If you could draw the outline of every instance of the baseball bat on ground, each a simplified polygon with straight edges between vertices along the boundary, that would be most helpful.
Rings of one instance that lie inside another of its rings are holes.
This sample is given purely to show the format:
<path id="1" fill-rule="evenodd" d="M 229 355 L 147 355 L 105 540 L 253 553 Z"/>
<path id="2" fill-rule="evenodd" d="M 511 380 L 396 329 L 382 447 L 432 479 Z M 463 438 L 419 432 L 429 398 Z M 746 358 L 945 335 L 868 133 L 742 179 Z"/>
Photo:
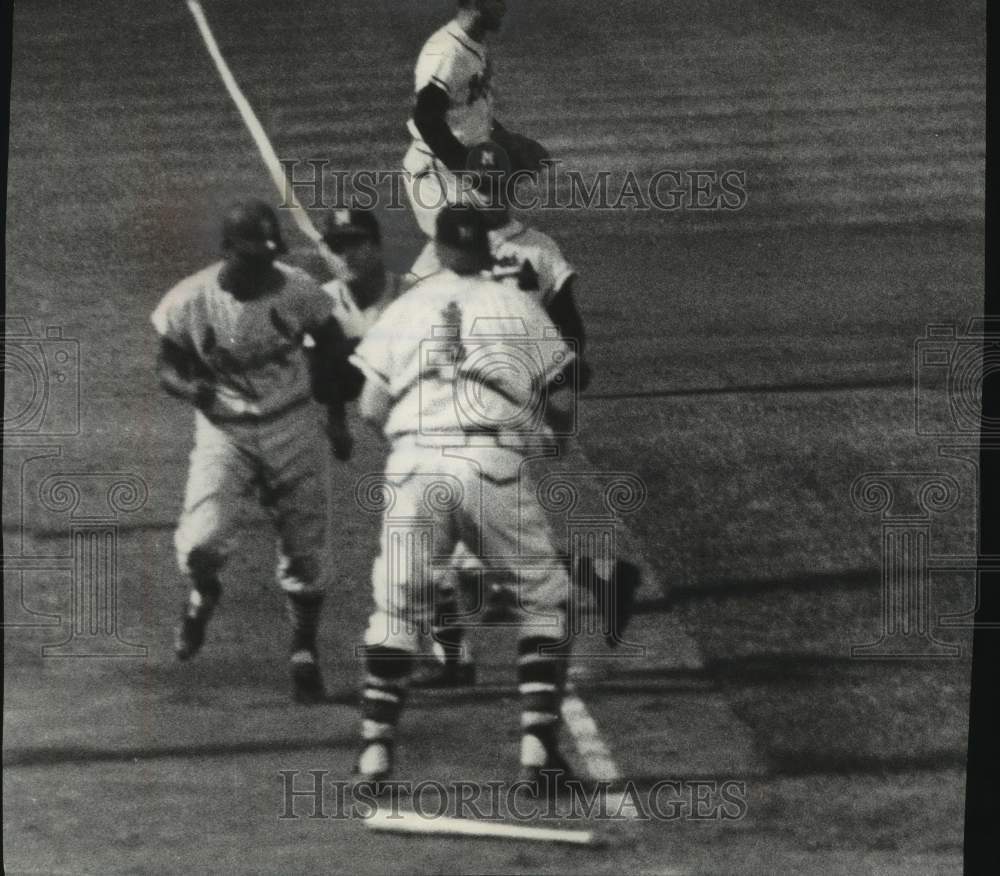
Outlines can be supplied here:
<path id="1" fill-rule="evenodd" d="M 280 195 L 289 206 L 293 219 L 300 231 L 316 245 L 324 259 L 337 276 L 346 276 L 348 272 L 342 260 L 327 247 L 308 213 L 298 201 L 276 153 L 263 127 L 235 79 L 215 39 L 199 0 L 187 0 L 187 5 L 195 21 L 206 47 L 229 94 L 237 108 L 254 141 Z"/>
<path id="2" fill-rule="evenodd" d="M 379 832 L 448 836 L 457 836 L 559 843 L 597 847 L 605 845 L 605 841 L 595 835 L 593 831 L 572 830 L 447 817 L 429 818 L 413 812 L 407 812 L 379 810 L 364 820 L 369 829 Z"/>

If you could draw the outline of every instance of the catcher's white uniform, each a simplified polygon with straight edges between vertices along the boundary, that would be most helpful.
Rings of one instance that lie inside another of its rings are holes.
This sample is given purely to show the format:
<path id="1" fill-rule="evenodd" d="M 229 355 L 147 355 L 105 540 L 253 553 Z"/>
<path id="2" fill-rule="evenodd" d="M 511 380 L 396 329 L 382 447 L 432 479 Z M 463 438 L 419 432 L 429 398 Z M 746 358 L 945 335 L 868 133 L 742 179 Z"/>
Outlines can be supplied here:
<path id="1" fill-rule="evenodd" d="M 486 45 L 472 40 L 455 20 L 431 35 L 422 50 L 415 69 L 415 95 L 429 85 L 435 85 L 450 97 L 450 105 L 445 117 L 451 132 L 464 145 L 471 147 L 484 143 L 491 138 L 494 116 L 493 70 Z M 429 238 L 434 238 L 436 217 L 446 203 L 478 202 L 476 193 L 463 190 L 454 174 L 434 155 L 411 118 L 408 128 L 413 139 L 403 163 L 404 181 L 414 214 L 421 229 Z"/>
<path id="2" fill-rule="evenodd" d="M 386 400 L 380 419 L 392 449 L 387 463 L 383 489 L 389 502 L 373 579 L 376 605 L 366 636 L 366 644 L 416 652 L 420 634 L 431 627 L 434 591 L 459 541 L 479 555 L 486 568 L 516 580 L 526 626 L 539 627 L 544 637 L 562 640 L 570 577 L 557 561 L 549 526 L 525 464 L 539 448 L 555 440 L 539 409 L 539 392 L 564 370 L 574 356 L 540 306 L 530 297 L 493 281 L 443 271 L 414 287 L 389 307 L 364 338 L 352 359 Z"/>
<path id="3" fill-rule="evenodd" d="M 331 448 L 324 427 L 325 411 L 313 401 L 310 371 L 302 336 L 330 319 L 330 299 L 306 273 L 275 262 L 284 282 L 281 287 L 252 300 L 240 301 L 219 285 L 220 262 L 182 281 L 165 296 L 151 316 L 156 332 L 195 355 L 210 372 L 219 389 L 210 409 L 196 412 L 195 446 L 191 454 L 183 511 L 174 539 L 181 571 L 215 572 L 225 563 L 234 542 L 244 501 L 257 495 L 274 516 L 279 536 L 279 582 L 288 593 L 321 593 L 331 576 L 329 539 L 332 516 L 330 489 Z"/>

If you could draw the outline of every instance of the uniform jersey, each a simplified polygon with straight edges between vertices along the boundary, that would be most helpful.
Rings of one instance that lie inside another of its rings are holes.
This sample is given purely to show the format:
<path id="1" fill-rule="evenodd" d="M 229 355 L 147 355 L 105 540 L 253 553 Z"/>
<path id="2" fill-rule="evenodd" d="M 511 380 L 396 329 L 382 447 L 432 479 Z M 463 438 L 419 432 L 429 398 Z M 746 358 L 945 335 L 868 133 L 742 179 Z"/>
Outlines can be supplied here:
<path id="1" fill-rule="evenodd" d="M 454 136 L 466 146 L 475 146 L 490 139 L 493 125 L 494 99 L 492 84 L 493 72 L 486 46 L 471 39 L 455 20 L 432 35 L 424 46 L 418 59 L 415 75 L 415 93 L 419 94 L 427 85 L 433 85 L 448 93 L 450 104 L 446 116 L 447 123 Z M 430 153 L 430 148 L 425 144 L 412 118 L 407 126 L 414 140 Z"/>
<path id="2" fill-rule="evenodd" d="M 412 288 L 389 307 L 364 338 L 352 359 L 369 380 L 379 380 L 391 395 L 391 407 L 383 428 L 389 440 L 415 435 L 421 443 L 448 444 L 469 434 L 493 434 L 505 446 L 519 447 L 528 440 L 552 438 L 552 433 L 544 419 L 544 389 L 570 364 L 574 355 L 542 308 L 529 296 L 486 278 L 462 277 L 444 270 Z"/>
<path id="3" fill-rule="evenodd" d="M 494 263 L 491 273 L 493 279 L 528 293 L 544 307 L 548 306 L 575 272 L 552 237 L 515 220 L 500 228 L 490 231 L 489 238 Z M 433 243 L 428 243 L 411 269 L 414 281 L 433 275 L 442 269 Z"/>
<path id="4" fill-rule="evenodd" d="M 278 414 L 312 397 L 310 369 L 302 338 L 309 329 L 322 325 L 331 315 L 330 299 L 313 279 L 298 269 L 275 262 L 284 282 L 278 288 L 252 300 L 240 301 L 219 285 L 219 274 L 224 262 L 219 262 L 182 281 L 165 296 L 150 318 L 157 332 L 198 357 L 217 383 L 216 400 L 205 413 L 212 420 L 253 420 Z"/>
<path id="5" fill-rule="evenodd" d="M 337 319 L 348 340 L 359 340 L 364 336 L 385 310 L 400 294 L 403 280 L 397 275 L 387 272 L 385 288 L 378 302 L 364 309 L 359 308 L 346 281 L 339 279 L 335 279 L 323 284 L 323 289 L 331 299 L 333 316 Z"/>

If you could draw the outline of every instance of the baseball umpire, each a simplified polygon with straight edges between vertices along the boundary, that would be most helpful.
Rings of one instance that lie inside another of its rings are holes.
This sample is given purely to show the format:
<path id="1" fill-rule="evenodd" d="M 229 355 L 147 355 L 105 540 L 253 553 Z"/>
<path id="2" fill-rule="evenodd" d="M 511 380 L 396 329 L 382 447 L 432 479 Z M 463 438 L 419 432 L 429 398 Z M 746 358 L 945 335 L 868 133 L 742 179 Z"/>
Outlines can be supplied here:
<path id="1" fill-rule="evenodd" d="M 245 499 L 256 498 L 272 515 L 278 534 L 278 576 L 292 624 L 291 669 L 294 699 L 308 704 L 325 699 L 317 652 L 317 633 L 324 592 L 333 574 L 330 545 L 332 510 L 330 490 L 331 438 L 343 428 L 343 403 L 360 391 L 360 382 L 346 361 L 350 351 L 339 324 L 332 316 L 329 296 L 307 275 L 275 260 L 286 250 L 274 211 L 265 203 L 251 200 L 235 204 L 225 215 L 221 236 L 224 259 L 182 281 L 163 298 L 151 317 L 160 339 L 158 374 L 165 391 L 195 406 L 195 441 L 175 544 L 179 566 L 191 579 L 191 588 L 176 635 L 175 649 L 178 660 L 192 659 L 204 644 L 206 627 L 221 597 L 220 574 L 234 546 Z"/>
<path id="2" fill-rule="evenodd" d="M 440 569 L 407 552 L 426 549 L 426 557 L 449 557 L 459 541 L 465 543 L 491 573 L 509 577 L 518 590 L 521 625 L 517 661 L 521 706 L 521 763 L 526 781 L 543 782 L 542 770 L 569 775 L 556 743 L 568 655 L 566 608 L 570 585 L 568 570 L 560 563 L 517 565 L 517 557 L 556 556 L 550 527 L 525 468 L 539 434 L 552 436 L 552 424 L 564 420 L 572 403 L 572 353 L 540 306 L 531 297 L 480 275 L 491 264 L 487 231 L 481 212 L 467 206 L 446 206 L 438 217 L 436 246 L 444 270 L 403 294 L 367 333 L 352 359 L 366 377 L 359 404 L 362 417 L 380 429 L 391 443 L 384 481 L 393 497 L 391 533 L 387 524 L 373 570 L 374 608 L 365 637 L 366 671 L 362 707 L 362 750 L 355 770 L 361 779 L 377 783 L 393 769 L 395 731 L 421 631 L 430 626 Z M 496 327 L 523 327 L 526 337 L 545 338 L 545 351 L 529 374 L 506 375 L 490 358 L 518 357 L 529 348 L 492 347 L 484 338 Z M 519 417 L 545 397 L 544 417 L 529 424 Z M 463 351 L 477 347 L 486 356 L 465 356 Z M 474 401 L 471 409 L 455 403 L 460 397 Z M 438 346 L 426 358 L 428 339 Z M 425 521 L 433 520 L 433 534 L 428 537 Z"/>

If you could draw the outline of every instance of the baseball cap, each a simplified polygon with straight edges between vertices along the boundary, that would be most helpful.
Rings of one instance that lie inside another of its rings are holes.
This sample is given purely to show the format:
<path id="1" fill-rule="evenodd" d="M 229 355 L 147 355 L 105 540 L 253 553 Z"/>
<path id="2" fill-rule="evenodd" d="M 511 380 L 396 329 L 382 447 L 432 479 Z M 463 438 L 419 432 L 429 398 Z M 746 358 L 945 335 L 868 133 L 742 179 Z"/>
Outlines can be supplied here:
<path id="1" fill-rule="evenodd" d="M 324 240 L 331 248 L 337 245 L 357 241 L 369 240 L 377 244 L 381 244 L 381 236 L 380 227 L 374 211 L 368 209 L 352 208 L 334 210 L 327 215 L 325 223 L 323 236 Z"/>
<path id="2" fill-rule="evenodd" d="M 223 245 L 225 249 L 248 255 L 276 255 L 285 253 L 287 248 L 282 237 L 278 220 L 273 208 L 265 202 L 257 200 L 248 200 L 235 203 L 228 210 L 223 220 Z"/>
<path id="3" fill-rule="evenodd" d="M 488 255 L 490 250 L 487 224 L 481 212 L 472 206 L 463 204 L 457 205 L 448 204 L 442 209 L 437 218 L 435 238 L 437 242 L 467 252 Z"/>
<path id="4" fill-rule="evenodd" d="M 513 167 L 511 160 L 506 151 L 498 144 L 492 141 L 486 141 L 469 149 L 467 156 L 467 169 L 474 172 L 496 174 L 505 177 L 512 173 Z"/>

